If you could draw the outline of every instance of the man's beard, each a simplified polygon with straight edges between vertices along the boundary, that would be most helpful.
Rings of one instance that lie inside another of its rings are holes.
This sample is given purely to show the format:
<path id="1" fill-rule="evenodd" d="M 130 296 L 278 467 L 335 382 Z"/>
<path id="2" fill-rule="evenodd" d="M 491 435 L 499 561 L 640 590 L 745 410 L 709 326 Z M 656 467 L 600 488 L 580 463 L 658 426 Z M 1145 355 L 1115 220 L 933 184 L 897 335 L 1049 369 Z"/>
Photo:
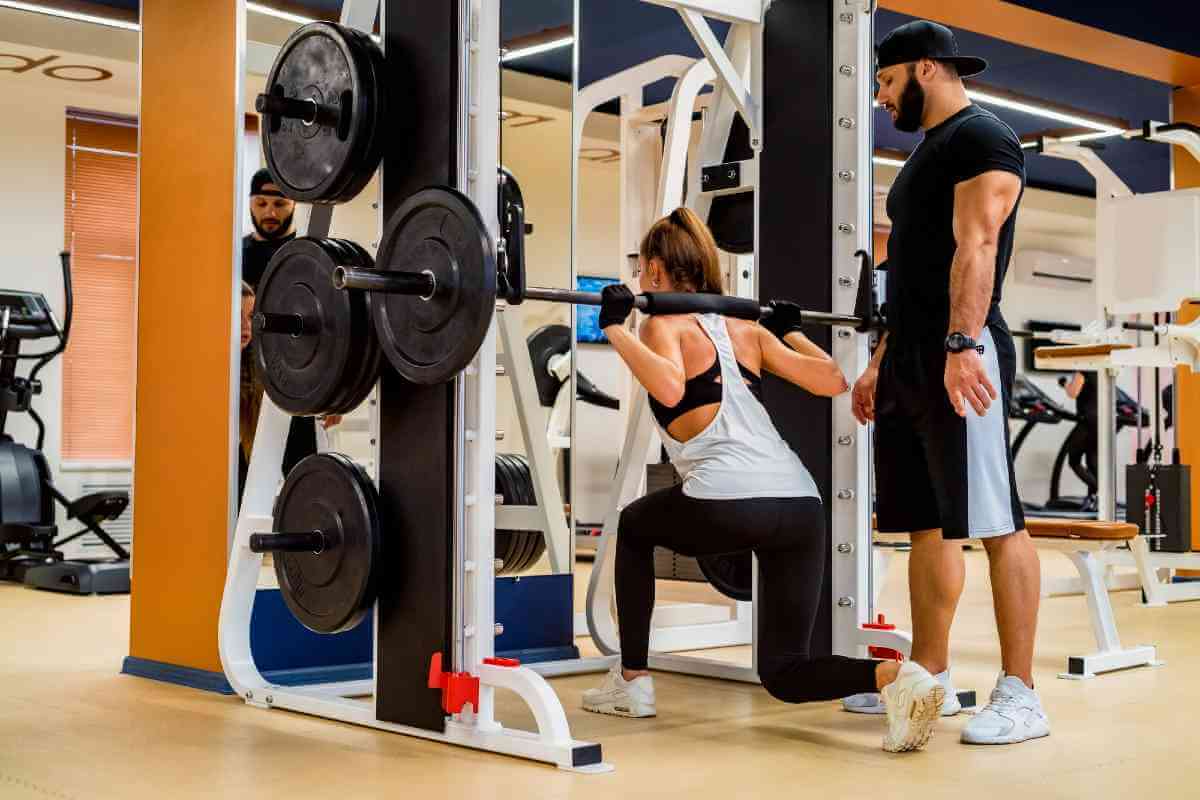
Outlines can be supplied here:
<path id="1" fill-rule="evenodd" d="M 907 133 L 914 133 L 920 129 L 925 108 L 926 96 L 923 88 L 914 75 L 910 73 L 907 83 L 897 103 L 897 116 L 893 124 L 897 130 Z"/>
<path id="2" fill-rule="evenodd" d="M 280 221 L 278 227 L 270 231 L 264 228 L 259 222 L 257 218 L 252 215 L 252 223 L 256 231 L 263 239 L 268 241 L 286 237 L 291 229 L 294 213 Z"/>

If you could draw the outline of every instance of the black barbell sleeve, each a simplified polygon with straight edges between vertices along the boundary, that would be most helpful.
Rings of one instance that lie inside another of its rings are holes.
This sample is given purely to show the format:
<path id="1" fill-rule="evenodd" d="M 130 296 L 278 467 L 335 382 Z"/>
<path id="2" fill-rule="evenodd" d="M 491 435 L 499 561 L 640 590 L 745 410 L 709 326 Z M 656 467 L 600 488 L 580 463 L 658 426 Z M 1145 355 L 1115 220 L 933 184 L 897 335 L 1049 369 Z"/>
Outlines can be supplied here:
<path id="1" fill-rule="evenodd" d="M 261 114 L 299 120 L 308 125 L 319 124 L 324 127 L 337 127 L 340 117 L 339 111 L 336 107 L 310 100 L 284 97 L 280 95 L 263 93 L 256 97 L 255 108 Z"/>
<path id="2" fill-rule="evenodd" d="M 348 289 L 365 290 L 374 292 L 429 297 L 435 293 L 437 286 L 432 273 L 422 272 L 384 271 L 372 269 L 363 269 L 340 266 L 334 269 L 333 278 L 334 286 L 339 289 Z"/>
<path id="3" fill-rule="evenodd" d="M 249 538 L 249 549 L 256 553 L 282 552 L 319 553 L 326 548 L 326 539 L 321 530 L 297 533 L 259 533 L 251 534 Z"/>

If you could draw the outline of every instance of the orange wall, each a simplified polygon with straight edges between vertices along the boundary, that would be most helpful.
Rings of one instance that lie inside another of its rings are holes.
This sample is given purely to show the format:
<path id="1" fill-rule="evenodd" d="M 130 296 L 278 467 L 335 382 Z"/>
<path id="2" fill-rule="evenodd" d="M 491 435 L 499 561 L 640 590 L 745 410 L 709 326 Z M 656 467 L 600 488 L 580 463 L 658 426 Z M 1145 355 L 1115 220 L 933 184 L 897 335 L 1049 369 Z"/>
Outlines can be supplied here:
<path id="1" fill-rule="evenodd" d="M 1200 550 L 1200 377 L 1185 368 L 1177 368 L 1175 377 L 1178 409 L 1176 435 L 1183 463 L 1191 465 L 1192 471 L 1191 487 L 1192 501 L 1192 550 Z M 1200 86 L 1175 90 L 1173 121 L 1200 124 Z M 1200 187 L 1200 164 L 1180 147 L 1174 147 L 1175 188 L 1180 189 Z M 1177 319 L 1184 324 L 1200 317 L 1200 306 L 1184 303 Z"/>
<path id="2" fill-rule="evenodd" d="M 998 0 L 880 0 L 880 6 L 898 12 L 940 22 L 947 25 L 1178 86 L 1194 86 L 1200 83 L 1200 58 L 1176 52 Z"/>
<path id="3" fill-rule="evenodd" d="M 137 543 L 133 566 L 130 655 L 205 670 L 220 671 L 216 631 L 225 570 L 230 513 L 231 417 L 231 364 L 237 146 L 241 143 L 242 119 L 236 114 L 237 3 L 206 0 L 155 0 L 142 4 L 139 262 L 134 487 Z"/>

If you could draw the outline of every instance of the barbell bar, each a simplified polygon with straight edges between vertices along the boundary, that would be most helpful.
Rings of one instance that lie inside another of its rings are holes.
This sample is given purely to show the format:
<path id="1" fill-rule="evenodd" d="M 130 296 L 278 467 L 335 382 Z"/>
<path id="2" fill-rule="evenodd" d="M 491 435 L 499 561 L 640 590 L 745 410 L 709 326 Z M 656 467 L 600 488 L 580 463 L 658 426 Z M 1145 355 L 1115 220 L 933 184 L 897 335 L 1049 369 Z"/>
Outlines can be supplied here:
<path id="1" fill-rule="evenodd" d="M 648 314 L 714 313 L 745 320 L 756 321 L 769 318 L 774 312 L 772 308 L 750 298 L 690 292 L 663 292 L 635 295 L 634 307 Z M 375 270 L 338 266 L 333 273 L 334 288 L 346 290 L 357 290 L 429 298 L 438 292 L 438 284 L 431 271 L 381 273 Z M 603 301 L 602 293 L 552 288 L 526 287 L 523 298 L 530 300 L 575 305 L 601 306 Z M 802 310 L 800 314 L 802 324 L 857 327 L 863 323 L 859 316 Z"/>

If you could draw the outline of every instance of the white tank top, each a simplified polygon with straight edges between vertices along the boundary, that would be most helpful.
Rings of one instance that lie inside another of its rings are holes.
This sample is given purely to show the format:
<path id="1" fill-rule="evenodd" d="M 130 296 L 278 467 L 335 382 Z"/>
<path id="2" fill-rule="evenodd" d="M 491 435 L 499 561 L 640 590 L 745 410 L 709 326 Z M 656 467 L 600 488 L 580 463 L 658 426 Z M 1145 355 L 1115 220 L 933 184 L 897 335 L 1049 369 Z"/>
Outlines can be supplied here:
<path id="1" fill-rule="evenodd" d="M 741 375 L 724 317 L 716 314 L 700 314 L 696 319 L 715 347 L 720 367 L 722 387 L 722 401 L 714 418 L 704 430 L 686 442 L 677 441 L 656 421 L 664 447 L 683 480 L 683 494 L 698 499 L 730 499 L 821 497 L 812 476 L 795 453 L 780 436 L 764 407 L 750 391 Z"/>

